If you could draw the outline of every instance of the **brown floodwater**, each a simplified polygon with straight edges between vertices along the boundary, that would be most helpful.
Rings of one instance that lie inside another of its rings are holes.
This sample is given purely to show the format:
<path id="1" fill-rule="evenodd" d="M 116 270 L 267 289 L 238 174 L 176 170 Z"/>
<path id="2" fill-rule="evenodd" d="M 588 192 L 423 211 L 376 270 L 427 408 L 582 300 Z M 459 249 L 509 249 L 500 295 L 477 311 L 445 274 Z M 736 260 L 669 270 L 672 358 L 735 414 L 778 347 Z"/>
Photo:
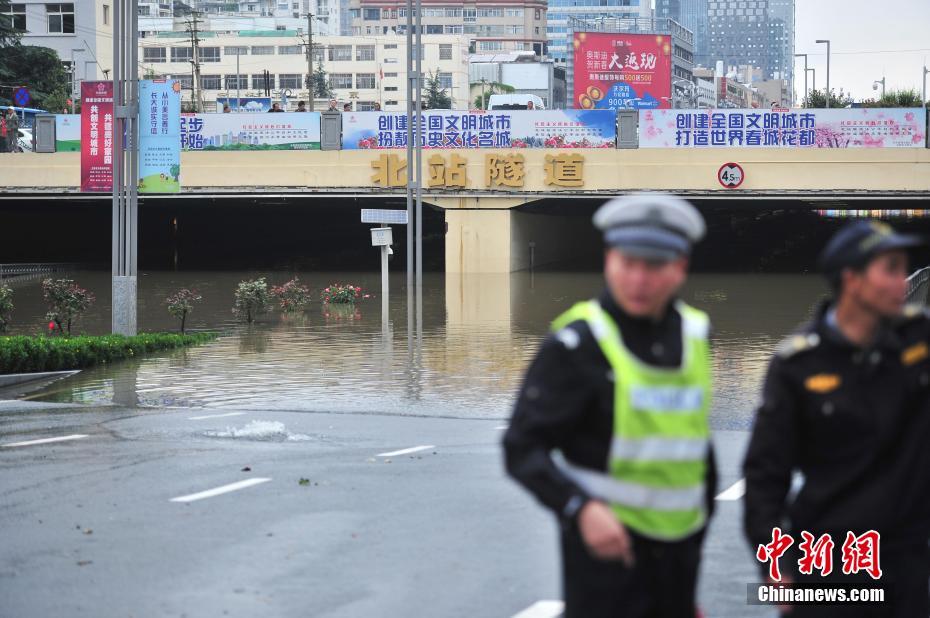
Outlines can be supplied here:
<path id="1" fill-rule="evenodd" d="M 404 274 L 392 274 L 388 328 L 382 323 L 379 274 L 371 273 L 302 272 L 155 272 L 139 273 L 139 327 L 142 332 L 178 329 L 163 303 L 166 296 L 181 287 L 196 288 L 204 297 L 188 321 L 190 330 L 218 330 L 224 334 L 209 344 L 88 369 L 25 397 L 40 401 L 117 404 L 132 406 L 341 411 L 506 419 L 523 373 L 554 317 L 577 301 L 598 294 L 603 284 L 599 273 L 528 273 L 458 276 L 427 272 L 424 279 L 422 329 L 408 337 Z M 768 359 L 777 343 L 807 317 L 826 290 L 820 278 L 813 275 L 745 274 L 701 274 L 692 276 L 681 297 L 712 315 L 715 359 L 715 401 L 711 418 L 716 428 L 748 427 Z M 264 275 L 271 284 L 280 284 L 295 274 L 311 288 L 315 301 L 303 315 L 286 315 L 275 309 L 250 326 L 237 324 L 231 310 L 237 282 Z M 96 294 L 96 304 L 75 326 L 76 333 L 105 334 L 111 325 L 109 272 L 84 271 L 66 274 Z M 34 333 L 47 328 L 39 281 L 16 282 L 13 334 Z M 318 301 L 321 288 L 336 282 L 357 284 L 376 296 L 350 309 L 327 309 Z"/>

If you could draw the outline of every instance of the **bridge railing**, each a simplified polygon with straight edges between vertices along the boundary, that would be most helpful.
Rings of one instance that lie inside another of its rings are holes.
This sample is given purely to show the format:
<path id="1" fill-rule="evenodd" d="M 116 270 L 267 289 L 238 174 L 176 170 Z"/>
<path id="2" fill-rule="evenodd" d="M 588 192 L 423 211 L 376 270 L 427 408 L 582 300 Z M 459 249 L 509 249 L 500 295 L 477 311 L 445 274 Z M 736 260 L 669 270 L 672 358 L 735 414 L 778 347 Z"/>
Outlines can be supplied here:
<path id="1" fill-rule="evenodd" d="M 928 300 L 928 290 L 930 290 L 930 266 L 920 269 L 909 276 L 907 280 L 907 302 L 912 303 L 927 304 Z"/>
<path id="2" fill-rule="evenodd" d="M 51 273 L 75 269 L 78 265 L 71 263 L 0 263 L 0 281 L 9 280 L 15 278 L 20 281 L 23 278 L 32 278 Z"/>

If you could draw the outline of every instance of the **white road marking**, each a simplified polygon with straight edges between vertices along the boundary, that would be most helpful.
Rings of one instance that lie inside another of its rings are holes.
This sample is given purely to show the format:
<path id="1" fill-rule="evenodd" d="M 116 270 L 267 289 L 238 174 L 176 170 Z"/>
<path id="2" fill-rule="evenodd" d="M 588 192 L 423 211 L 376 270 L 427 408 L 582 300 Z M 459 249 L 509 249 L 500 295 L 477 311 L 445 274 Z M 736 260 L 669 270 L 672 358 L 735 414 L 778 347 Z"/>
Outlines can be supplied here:
<path id="1" fill-rule="evenodd" d="M 539 601 L 515 615 L 511 618 L 556 618 L 562 615 L 564 610 L 564 601 L 558 601 L 548 600 L 546 601 Z"/>
<path id="2" fill-rule="evenodd" d="M 400 450 L 383 453 L 376 455 L 379 457 L 390 457 L 403 455 L 421 451 L 436 448 L 434 445 L 423 445 Z"/>
<path id="3" fill-rule="evenodd" d="M 52 438 L 40 439 L 28 441 L 3 444 L 0 446 L 5 447 L 19 447 L 43 444 L 52 443 L 82 439 L 87 437 L 89 435 L 79 434 L 65 436 Z"/>
<path id="4" fill-rule="evenodd" d="M 247 414 L 244 412 L 234 412 L 230 413 L 209 415 L 190 417 L 188 420 L 202 420 L 218 418 L 231 417 L 238 416 Z"/>
<path id="5" fill-rule="evenodd" d="M 745 479 L 741 479 L 735 483 L 723 492 L 716 496 L 716 500 L 725 501 L 734 501 L 739 500 L 744 496 L 746 487 Z"/>
<path id="6" fill-rule="evenodd" d="M 197 493 L 174 498 L 169 501 L 173 502 L 182 502 L 187 503 L 228 493 L 271 481 L 271 478 L 254 478 L 233 483 L 212 489 Z"/>

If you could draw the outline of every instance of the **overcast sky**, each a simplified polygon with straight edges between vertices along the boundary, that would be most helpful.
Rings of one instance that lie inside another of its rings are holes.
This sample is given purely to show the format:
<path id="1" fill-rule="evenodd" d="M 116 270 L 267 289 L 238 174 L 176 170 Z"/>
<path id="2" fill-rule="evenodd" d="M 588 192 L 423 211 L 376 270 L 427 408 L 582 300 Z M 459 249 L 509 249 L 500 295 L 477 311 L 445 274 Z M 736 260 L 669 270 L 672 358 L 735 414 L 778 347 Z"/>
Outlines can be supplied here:
<path id="1" fill-rule="evenodd" d="M 816 79 L 819 90 L 826 86 L 826 45 L 814 43 L 818 39 L 830 39 L 832 51 L 830 77 L 831 89 L 848 91 L 857 99 L 875 96 L 871 83 L 885 76 L 888 90 L 913 88 L 921 91 L 922 68 L 926 62 L 930 68 L 930 0 L 796 0 L 796 53 L 808 53 L 808 66 L 816 68 Z M 796 64 L 796 89 L 799 95 L 804 87 L 803 58 L 798 58 Z"/>

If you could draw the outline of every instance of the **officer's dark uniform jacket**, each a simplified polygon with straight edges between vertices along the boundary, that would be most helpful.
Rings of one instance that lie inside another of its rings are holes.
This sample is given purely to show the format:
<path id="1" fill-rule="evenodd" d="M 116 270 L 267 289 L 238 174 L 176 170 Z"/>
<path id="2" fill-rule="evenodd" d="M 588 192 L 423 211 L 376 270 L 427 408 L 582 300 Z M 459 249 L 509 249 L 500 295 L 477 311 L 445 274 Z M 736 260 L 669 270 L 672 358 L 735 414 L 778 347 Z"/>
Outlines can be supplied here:
<path id="1" fill-rule="evenodd" d="M 866 350 L 855 347 L 826 321 L 828 306 L 825 302 L 812 321 L 783 343 L 770 365 L 744 466 L 746 481 L 745 528 L 751 547 L 770 542 L 775 525 L 798 536 L 803 529 L 818 537 L 829 532 L 839 549 L 848 530 L 858 535 L 872 529 L 881 533 L 881 555 L 902 546 L 919 547 L 925 555 L 930 527 L 930 352 L 930 320 L 922 309 L 908 308 L 905 316 L 883 326 L 874 344 Z M 788 502 L 793 470 L 803 473 L 803 484 L 794 501 Z"/>
<path id="2" fill-rule="evenodd" d="M 629 589 L 644 591 L 646 584 L 628 579 L 617 562 L 600 569 L 598 562 L 585 554 L 576 525 L 577 507 L 591 496 L 562 472 L 551 456 L 556 449 L 572 464 L 603 472 L 607 469 L 614 417 L 614 380 L 618 380 L 585 321 L 576 321 L 546 339 L 526 375 L 504 443 L 507 471 L 562 520 L 562 548 L 567 602 L 570 616 L 684 615 L 674 609 L 660 614 L 645 607 L 641 613 L 633 607 Z M 682 354 L 681 316 L 672 307 L 661 321 L 633 318 L 623 312 L 605 291 L 598 300 L 618 326 L 625 345 L 639 359 L 654 366 L 673 367 L 680 365 Z M 687 597 L 695 582 L 702 530 L 687 539 L 674 543 L 657 543 L 634 535 L 634 553 L 652 545 L 667 546 L 688 545 L 690 565 L 680 584 L 685 590 L 678 596 Z M 712 511 L 716 486 L 716 472 L 713 450 L 708 450 L 707 506 L 708 520 Z M 627 598 L 605 601 L 597 598 L 605 589 Z M 671 584 L 651 575 L 642 576 L 657 587 Z M 645 555 L 637 555 L 637 567 L 649 565 Z M 670 553 L 666 560 L 684 562 Z M 675 596 L 671 587 L 666 587 L 666 595 Z"/>

